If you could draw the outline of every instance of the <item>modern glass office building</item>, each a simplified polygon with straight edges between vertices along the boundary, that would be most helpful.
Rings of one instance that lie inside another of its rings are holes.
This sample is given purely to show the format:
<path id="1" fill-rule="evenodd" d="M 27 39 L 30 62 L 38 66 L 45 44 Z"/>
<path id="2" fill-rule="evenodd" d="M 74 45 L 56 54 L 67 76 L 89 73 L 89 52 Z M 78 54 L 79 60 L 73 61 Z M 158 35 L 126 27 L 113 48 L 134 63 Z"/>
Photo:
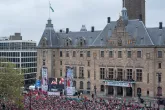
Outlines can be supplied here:
<path id="1" fill-rule="evenodd" d="M 11 62 L 15 64 L 17 69 L 20 69 L 20 72 L 23 72 L 24 74 L 25 81 L 24 82 L 25 86 L 28 86 L 35 83 L 36 78 L 37 66 L 37 55 L 36 46 L 36 42 L 31 40 L 22 40 L 22 35 L 21 37 L 20 33 L 16 33 L 15 36 L 5 37 L 1 37 L 0 40 L 0 58 L 3 59 L 3 63 Z"/>

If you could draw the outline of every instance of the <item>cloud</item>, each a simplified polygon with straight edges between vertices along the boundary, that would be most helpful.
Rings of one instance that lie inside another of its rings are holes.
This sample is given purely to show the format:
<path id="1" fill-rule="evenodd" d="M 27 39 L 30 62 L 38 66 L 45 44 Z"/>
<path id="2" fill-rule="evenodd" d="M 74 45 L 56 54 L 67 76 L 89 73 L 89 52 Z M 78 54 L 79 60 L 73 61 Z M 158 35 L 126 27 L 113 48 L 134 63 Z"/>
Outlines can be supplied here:
<path id="1" fill-rule="evenodd" d="M 117 20 L 119 16 L 119 14 L 122 8 L 122 0 L 68 0 L 50 0 L 51 4 L 55 11 L 53 14 L 51 11 L 51 18 L 54 25 L 55 30 L 57 31 L 61 29 L 70 28 L 71 31 L 79 31 L 80 29 L 82 24 L 85 24 L 88 30 L 90 30 L 91 26 L 95 26 L 96 30 L 99 30 L 103 29 L 106 24 L 107 20 L 107 16 L 108 18 L 110 16 L 113 21 Z M 34 40 L 38 42 L 39 42 L 41 36 L 44 30 L 46 22 L 49 17 L 49 1 L 47 0 L 1 0 L 0 9 L 1 14 L 0 21 L 0 36 L 8 36 L 21 31 L 23 38 L 23 39 L 30 40 Z M 165 22 L 165 15 L 163 14 L 165 10 L 164 6 L 165 2 L 164 0 L 147 0 L 146 3 L 146 22 L 148 27 L 154 27 L 158 26 L 158 22 L 160 21 Z"/>

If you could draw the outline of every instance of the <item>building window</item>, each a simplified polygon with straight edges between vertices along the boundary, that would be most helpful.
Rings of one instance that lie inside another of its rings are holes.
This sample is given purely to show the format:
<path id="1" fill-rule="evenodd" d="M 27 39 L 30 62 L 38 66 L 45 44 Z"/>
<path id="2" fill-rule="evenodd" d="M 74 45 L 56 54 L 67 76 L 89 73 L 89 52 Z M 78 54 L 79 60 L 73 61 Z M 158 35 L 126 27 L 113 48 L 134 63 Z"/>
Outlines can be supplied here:
<path id="1" fill-rule="evenodd" d="M 113 78 L 114 73 L 114 69 L 113 68 L 109 68 L 109 72 L 108 70 L 109 74 L 108 75 L 108 79 L 112 80 Z"/>
<path id="2" fill-rule="evenodd" d="M 76 81 L 73 81 L 73 87 L 77 88 L 76 87 Z"/>
<path id="3" fill-rule="evenodd" d="M 60 61 L 60 65 L 62 65 L 62 61 Z"/>
<path id="4" fill-rule="evenodd" d="M 45 51 L 43 51 L 43 57 L 45 57 Z"/>
<path id="5" fill-rule="evenodd" d="M 45 60 L 43 60 L 43 66 L 45 66 Z"/>
<path id="6" fill-rule="evenodd" d="M 137 58 L 141 58 L 142 56 L 141 55 L 141 51 L 137 51 Z"/>
<path id="7" fill-rule="evenodd" d="M 119 69 L 117 70 L 118 74 L 117 80 L 118 78 L 118 80 L 122 80 L 123 78 L 123 69 Z"/>
<path id="8" fill-rule="evenodd" d="M 127 58 L 131 58 L 131 53 L 132 55 L 131 51 L 127 51 Z"/>
<path id="9" fill-rule="evenodd" d="M 60 53 L 60 57 L 63 57 L 62 52 L 61 50 Z"/>
<path id="10" fill-rule="evenodd" d="M 100 68 L 100 79 L 105 79 L 105 68 Z"/>
<path id="11" fill-rule="evenodd" d="M 104 51 L 101 51 L 101 57 L 104 57 Z"/>
<path id="12" fill-rule="evenodd" d="M 90 57 L 90 51 L 87 51 L 87 57 Z"/>
<path id="13" fill-rule="evenodd" d="M 87 89 L 90 89 L 91 88 L 91 84 L 88 80 L 87 85 Z"/>
<path id="14" fill-rule="evenodd" d="M 75 67 L 73 67 L 73 74 L 74 78 L 77 78 L 77 68 Z"/>
<path id="15" fill-rule="evenodd" d="M 127 80 L 132 80 L 132 69 L 127 69 Z"/>
<path id="16" fill-rule="evenodd" d="M 122 58 L 122 51 L 118 51 L 118 58 Z"/>
<path id="17" fill-rule="evenodd" d="M 147 96 L 149 96 L 149 90 L 147 90 Z"/>
<path id="18" fill-rule="evenodd" d="M 80 57 L 83 57 L 83 51 L 80 51 Z"/>
<path id="19" fill-rule="evenodd" d="M 109 51 L 109 57 L 112 58 L 113 58 L 113 51 Z"/>
<path id="20" fill-rule="evenodd" d="M 90 70 L 87 71 L 88 75 L 88 78 L 90 78 Z"/>
<path id="21" fill-rule="evenodd" d="M 69 51 L 66 51 L 66 57 L 69 57 Z"/>
<path id="22" fill-rule="evenodd" d="M 161 83 L 161 74 L 158 74 L 158 83 Z"/>
<path id="23" fill-rule="evenodd" d="M 161 69 L 161 63 L 158 63 L 158 69 Z"/>
<path id="24" fill-rule="evenodd" d="M 79 67 L 79 76 L 80 78 L 84 78 L 84 67 Z"/>
<path id="25" fill-rule="evenodd" d="M 102 89 L 99 91 L 104 92 L 104 85 L 101 85 L 100 89 Z"/>
<path id="26" fill-rule="evenodd" d="M 147 83 L 149 83 L 149 72 L 147 75 Z"/>
<path id="27" fill-rule="evenodd" d="M 90 66 L 90 61 L 88 61 L 88 66 Z"/>
<path id="28" fill-rule="evenodd" d="M 162 58 L 163 54 L 162 56 L 162 51 L 158 51 L 158 58 Z"/>
<path id="29" fill-rule="evenodd" d="M 53 51 L 53 57 L 55 57 L 55 51 Z"/>
<path id="30" fill-rule="evenodd" d="M 62 77 L 62 69 L 60 69 L 60 77 Z"/>
<path id="31" fill-rule="evenodd" d="M 141 82 L 142 82 L 142 70 L 141 69 L 137 69 L 136 72 L 136 81 Z"/>
<path id="32" fill-rule="evenodd" d="M 80 81 L 80 89 L 83 89 L 83 81 Z"/>
<path id="33" fill-rule="evenodd" d="M 73 57 L 76 57 L 76 51 L 73 51 Z"/>

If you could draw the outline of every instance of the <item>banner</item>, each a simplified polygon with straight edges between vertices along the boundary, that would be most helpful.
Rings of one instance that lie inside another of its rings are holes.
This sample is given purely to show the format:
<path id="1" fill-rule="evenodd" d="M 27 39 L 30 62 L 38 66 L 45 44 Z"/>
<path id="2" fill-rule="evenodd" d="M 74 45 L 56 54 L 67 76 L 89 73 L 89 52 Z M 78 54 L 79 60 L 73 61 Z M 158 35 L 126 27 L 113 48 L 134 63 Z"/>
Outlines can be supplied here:
<path id="1" fill-rule="evenodd" d="M 41 81 L 40 80 L 36 80 L 35 86 L 36 88 L 41 87 Z"/>
<path id="2" fill-rule="evenodd" d="M 67 87 L 67 95 L 69 95 L 73 96 L 75 93 L 75 87 Z"/>
<path id="3" fill-rule="evenodd" d="M 42 69 L 42 89 L 43 91 L 47 91 L 48 89 L 48 74 L 47 69 L 48 68 L 44 67 Z"/>
<path id="4" fill-rule="evenodd" d="M 67 71 L 67 87 L 73 87 L 73 69 L 72 68 L 68 68 Z"/>
<path id="5" fill-rule="evenodd" d="M 48 92 L 48 95 L 59 96 L 60 96 L 60 92 Z"/>
<path id="6" fill-rule="evenodd" d="M 109 82 L 111 81 L 107 82 L 109 81 L 105 81 L 105 85 L 112 86 L 126 87 L 132 87 L 132 83 L 128 82 L 121 82 L 115 81 Z"/>

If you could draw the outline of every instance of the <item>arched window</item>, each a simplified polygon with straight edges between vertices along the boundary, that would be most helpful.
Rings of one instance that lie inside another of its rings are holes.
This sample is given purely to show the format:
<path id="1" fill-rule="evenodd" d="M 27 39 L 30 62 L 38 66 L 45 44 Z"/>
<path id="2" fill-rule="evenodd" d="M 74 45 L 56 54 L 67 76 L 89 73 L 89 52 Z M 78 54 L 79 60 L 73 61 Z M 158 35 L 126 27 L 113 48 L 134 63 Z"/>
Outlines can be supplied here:
<path id="1" fill-rule="evenodd" d="M 141 88 L 137 88 L 137 95 L 138 93 L 141 94 Z"/>
<path id="2" fill-rule="evenodd" d="M 159 87 L 157 89 L 157 94 L 158 96 L 162 96 L 162 89 L 163 88 Z"/>
<path id="3" fill-rule="evenodd" d="M 77 88 L 76 87 L 76 81 L 73 81 L 73 87 Z"/>
<path id="4" fill-rule="evenodd" d="M 83 81 L 80 81 L 80 89 L 83 89 Z"/>
<path id="5" fill-rule="evenodd" d="M 104 85 L 101 85 L 101 89 L 100 87 L 101 90 L 99 91 L 104 92 Z"/>
<path id="6" fill-rule="evenodd" d="M 90 89 L 91 88 L 91 84 L 88 80 L 87 85 L 87 89 Z"/>

